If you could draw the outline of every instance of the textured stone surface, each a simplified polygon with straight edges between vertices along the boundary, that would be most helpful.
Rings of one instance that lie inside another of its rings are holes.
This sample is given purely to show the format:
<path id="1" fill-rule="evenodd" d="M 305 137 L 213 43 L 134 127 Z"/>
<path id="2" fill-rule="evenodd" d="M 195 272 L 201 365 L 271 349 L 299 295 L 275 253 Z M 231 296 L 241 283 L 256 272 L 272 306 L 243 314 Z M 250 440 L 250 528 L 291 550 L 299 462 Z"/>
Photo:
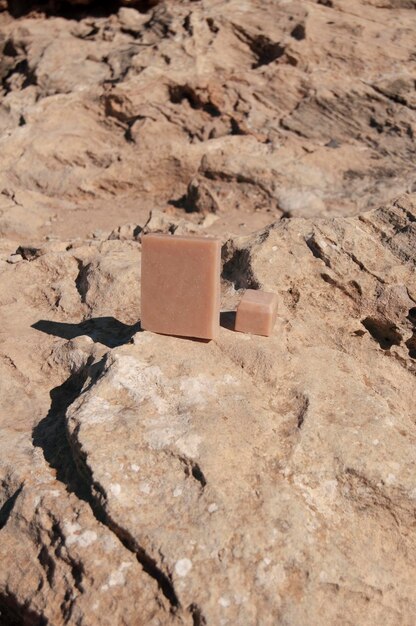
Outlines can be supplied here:
<path id="1" fill-rule="evenodd" d="M 281 306 L 272 338 L 241 335 L 224 326 L 218 341 L 207 344 L 139 331 L 136 321 L 140 302 L 129 297 L 141 244 L 117 240 L 95 242 L 57 252 L 51 243 L 32 260 L 2 266 L 3 313 L 1 376 L 3 385 L 1 479 L 2 484 L 0 610 L 28 623 L 59 622 L 93 624 L 112 609 L 110 623 L 185 624 L 313 623 L 412 624 L 415 608 L 413 570 L 415 491 L 414 401 L 416 297 L 414 258 L 416 211 L 413 197 L 405 196 L 386 208 L 351 218 L 282 220 L 251 236 L 229 240 L 224 247 L 223 308 L 231 308 L 238 288 L 254 284 L 278 293 Z M 25 351 L 8 332 L 17 326 L 25 339 Z M 79 280 L 86 266 L 94 280 Z M 65 319 L 90 317 L 82 323 L 61 322 Z M 44 390 L 53 385 L 50 407 Z M 116 300 L 120 321 L 112 317 Z"/>
<path id="2" fill-rule="evenodd" d="M 350 214 L 375 207 L 405 191 L 411 191 L 414 182 L 415 82 L 414 35 L 416 15 L 406 2 L 362 2 L 347 0 L 324 2 L 272 2 L 203 0 L 161 3 L 143 13 L 125 7 L 107 17 L 89 16 L 77 21 L 52 16 L 46 21 L 39 12 L 15 21 L 5 12 L 0 14 L 0 33 L 2 94 L 0 116 L 2 166 L 0 177 L 0 233 L 20 237 L 46 236 L 59 230 L 65 237 L 91 234 L 97 227 L 109 231 L 123 223 L 143 220 L 150 209 L 165 209 L 168 203 L 224 216 L 234 232 L 249 232 L 283 215 Z"/>
<path id="3" fill-rule="evenodd" d="M 225 2 L 184 0 L 98 17 L 86 6 L 77 8 L 76 20 L 35 11 L 19 19 L 0 13 L 0 235 L 0 626 L 77 624 L 223 626 L 414 625 L 415 529 L 416 197 L 414 191 L 415 70 L 414 43 L 415 14 L 413 1 Z M 223 241 L 222 326 L 219 339 L 208 344 L 140 331 L 141 236 L 146 232 L 217 234 Z M 232 313 L 244 288 L 259 288 L 279 294 L 279 316 L 271 338 L 235 334 Z"/>

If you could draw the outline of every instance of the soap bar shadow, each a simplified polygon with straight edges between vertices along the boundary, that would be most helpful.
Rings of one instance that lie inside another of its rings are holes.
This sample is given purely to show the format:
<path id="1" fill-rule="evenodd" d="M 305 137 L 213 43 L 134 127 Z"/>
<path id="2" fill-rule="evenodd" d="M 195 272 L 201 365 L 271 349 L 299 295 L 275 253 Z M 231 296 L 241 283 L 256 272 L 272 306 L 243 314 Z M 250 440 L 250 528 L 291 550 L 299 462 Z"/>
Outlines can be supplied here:
<path id="1" fill-rule="evenodd" d="M 113 317 L 102 317 L 92 318 L 79 323 L 68 323 L 45 320 L 40 320 L 31 327 L 47 334 L 56 336 L 70 340 L 80 336 L 87 335 L 95 342 L 100 343 L 110 348 L 118 347 L 130 342 L 135 334 L 142 330 L 139 322 L 132 325 L 125 324 L 121 322 Z"/>
<path id="2" fill-rule="evenodd" d="M 113 316 L 92 318 L 78 323 L 71 323 L 59 322 L 48 320 L 40 320 L 32 325 L 32 328 L 48 334 L 70 340 L 80 336 L 87 335 L 96 343 L 100 343 L 110 348 L 118 347 L 130 342 L 135 334 L 142 331 L 140 322 L 130 325 L 125 324 L 114 318 Z M 229 330 L 235 330 L 235 321 L 236 315 L 235 311 L 225 311 L 220 313 L 220 325 Z M 182 339 L 204 343 L 210 343 L 210 339 L 186 337 L 182 336 L 170 335 Z"/>
<path id="3" fill-rule="evenodd" d="M 183 340 L 188 341 L 203 343 L 208 343 L 213 340 L 208 338 L 204 338 L 192 337 L 180 335 L 176 335 L 169 333 L 154 333 L 163 336 L 167 336 L 172 337 Z M 153 332 L 155 331 L 151 331 L 149 332 Z"/>
<path id="4" fill-rule="evenodd" d="M 220 313 L 220 326 L 233 331 L 235 330 L 236 311 L 225 311 Z M 155 333 L 157 334 L 174 337 L 180 339 L 196 342 L 203 343 L 209 343 L 212 339 L 185 336 L 181 335 L 177 335 L 169 333 Z"/>

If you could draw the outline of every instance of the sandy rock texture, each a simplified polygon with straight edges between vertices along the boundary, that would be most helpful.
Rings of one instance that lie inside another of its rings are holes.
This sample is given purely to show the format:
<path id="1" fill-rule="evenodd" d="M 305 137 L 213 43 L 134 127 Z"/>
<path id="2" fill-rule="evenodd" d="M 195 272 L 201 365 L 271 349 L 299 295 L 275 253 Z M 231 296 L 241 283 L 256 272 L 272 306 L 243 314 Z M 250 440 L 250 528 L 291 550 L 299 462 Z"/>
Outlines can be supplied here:
<path id="1" fill-rule="evenodd" d="M 143 220 L 149 209 L 169 207 L 227 215 L 226 225 L 248 232 L 282 216 L 348 215 L 374 207 L 414 188 L 416 69 L 414 42 L 416 18 L 412 2 L 340 0 L 308 1 L 173 0 L 141 12 L 124 6 L 117 13 L 97 18 L 83 6 L 77 20 L 44 15 L 34 10 L 15 20 L 6 12 L 0 13 L 0 74 L 2 89 L 0 120 L 2 166 L 0 176 L 0 232 L 6 236 L 31 237 L 59 232 L 67 237 L 91 234 L 97 228 L 113 229 L 115 208 L 120 222 Z"/>
<path id="2" fill-rule="evenodd" d="M 416 119 L 415 1 L 407 0 L 236 1 L 193 0 L 137 4 L 0 2 L 0 520 L 0 626 L 375 626 L 414 626 L 415 612 L 416 412 L 414 399 L 416 364 L 416 193 L 414 171 Z M 140 328 L 141 236 L 147 232 L 217 234 L 223 242 L 221 335 L 211 343 L 155 335 Z M 279 294 L 279 315 L 272 338 L 234 333 L 234 309 L 244 288 L 262 288 Z"/>
<path id="3" fill-rule="evenodd" d="M 413 624 L 415 609 L 414 572 L 416 486 L 415 465 L 416 280 L 415 276 L 416 198 L 408 194 L 381 209 L 349 218 L 281 219 L 252 235 L 227 238 L 223 247 L 222 326 L 219 341 L 208 343 L 141 332 L 138 322 L 139 292 L 140 242 L 133 238 L 50 243 L 39 249 L 20 249 L 20 262 L 4 262 L 0 276 L 2 293 L 1 378 L 2 390 L 0 548 L 0 613 L 4 624 L 347 624 Z M 233 332 L 232 310 L 239 292 L 246 287 L 261 287 L 279 293 L 280 309 L 276 330 L 270 339 Z"/>

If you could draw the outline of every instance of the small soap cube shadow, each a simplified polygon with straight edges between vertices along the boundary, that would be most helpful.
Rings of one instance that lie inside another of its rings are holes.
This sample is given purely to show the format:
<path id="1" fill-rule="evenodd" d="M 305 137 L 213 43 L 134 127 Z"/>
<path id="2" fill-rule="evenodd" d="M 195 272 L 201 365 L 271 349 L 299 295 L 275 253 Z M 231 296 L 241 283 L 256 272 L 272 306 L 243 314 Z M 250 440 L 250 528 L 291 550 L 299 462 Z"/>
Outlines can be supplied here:
<path id="1" fill-rule="evenodd" d="M 220 325 L 225 328 L 233 331 L 235 330 L 236 316 L 236 311 L 224 311 L 220 313 Z"/>

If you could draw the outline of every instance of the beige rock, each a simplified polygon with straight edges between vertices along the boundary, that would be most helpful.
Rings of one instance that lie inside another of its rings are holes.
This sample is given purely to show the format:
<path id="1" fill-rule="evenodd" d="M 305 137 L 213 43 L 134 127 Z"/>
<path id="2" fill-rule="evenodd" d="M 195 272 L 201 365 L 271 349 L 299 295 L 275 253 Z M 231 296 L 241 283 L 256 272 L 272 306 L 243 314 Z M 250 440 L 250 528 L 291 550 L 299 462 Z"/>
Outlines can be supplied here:
<path id="1" fill-rule="evenodd" d="M 278 293 L 281 306 L 272 338 L 243 335 L 222 327 L 219 340 L 209 344 L 139 332 L 133 337 L 141 303 L 131 295 L 140 256 L 138 242 L 115 240 L 68 246 L 66 252 L 45 248 L 31 259 L 0 272 L 1 293 L 14 295 L 15 301 L 3 299 L 4 322 L 0 336 L 2 381 L 8 402 L 2 405 L 1 465 L 1 543 L 0 608 L 6 619 L 93 624 L 111 614 L 109 623 L 170 624 L 275 624 L 277 620 L 295 625 L 308 623 L 411 624 L 415 610 L 413 552 L 414 478 L 413 412 L 416 287 L 414 270 L 415 198 L 406 195 L 388 207 L 352 218 L 282 220 L 249 237 L 230 239 L 224 248 L 223 309 L 230 309 L 234 290 L 251 285 Z M 24 353 L 9 334 L 12 324 L 22 329 Z M 52 299 L 58 284 L 69 299 L 65 309 Z M 50 284 L 43 297 L 35 298 L 33 284 Z M 50 408 L 45 391 L 53 385 Z M 32 370 L 24 367 L 30 350 Z"/>
<path id="2" fill-rule="evenodd" d="M 118 17 L 123 28 L 130 32 L 140 32 L 145 24 L 149 21 L 149 17 L 147 15 L 140 13 L 136 9 L 128 7 L 121 7 L 118 13 Z"/>
<path id="3" fill-rule="evenodd" d="M 243 241 L 226 265 L 229 281 L 243 270 L 241 249 L 257 283 L 280 294 L 285 306 L 272 339 L 244 336 L 225 329 L 215 346 L 142 332 L 133 346 L 120 347 L 105 358 L 96 384 L 88 378 L 85 390 L 66 412 L 72 450 L 84 476 L 95 476 L 90 485 L 93 500 L 106 514 L 109 526 L 151 557 L 168 582 L 167 594 L 172 604 L 199 613 L 207 623 L 275 624 L 277 619 L 293 624 L 347 622 L 345 616 L 360 624 L 379 622 L 411 624 L 415 603 L 407 554 L 414 541 L 412 531 L 403 536 L 396 525 L 408 528 L 414 513 L 414 462 L 411 411 L 415 368 L 406 341 L 412 332 L 408 315 L 416 292 L 413 258 L 404 262 L 405 249 L 399 244 L 402 220 L 413 219 L 416 208 L 404 199 L 391 208 L 363 216 L 365 221 L 356 219 L 307 221 L 293 220 L 271 226 L 256 237 Z M 385 326 L 381 321 L 366 329 L 365 320 L 376 313 L 394 328 L 395 336 L 385 337 Z M 383 596 L 389 596 L 389 609 L 384 605 Z M 400 290 L 406 284 L 408 296 Z M 209 588 L 202 583 L 209 576 Z"/>
<path id="4" fill-rule="evenodd" d="M 13 264 L 18 263 L 23 260 L 21 255 L 19 254 L 13 254 L 8 257 L 7 262 Z"/>
<path id="5" fill-rule="evenodd" d="M 333 626 L 413 626 L 415 611 L 415 384 L 416 330 L 414 143 L 415 132 L 414 0 L 242 1 L 180 0 L 142 4 L 97 18 L 87 5 L 73 8 L 75 19 L 59 17 L 63 4 L 14 3 L 13 11 L 32 10 L 17 19 L 3 10 L 0 20 L 0 624 L 11 625 L 246 626 Z M 139 332 L 141 233 L 214 234 L 223 238 L 222 323 L 219 340 L 209 344 Z M 233 333 L 233 312 L 245 288 L 277 292 L 280 316 L 270 339 Z"/>
<path id="6" fill-rule="evenodd" d="M 169 202 L 206 212 L 223 210 L 236 233 L 244 234 L 281 216 L 348 215 L 376 207 L 403 192 L 412 191 L 415 131 L 414 106 L 413 32 L 416 18 L 409 2 L 360 2 L 353 0 L 323 3 L 227 1 L 220 12 L 212 0 L 188 1 L 148 5 L 146 14 L 125 6 L 114 16 L 73 21 L 58 17 L 10 19 L 3 13 L 0 28 L 2 96 L 0 116 L 2 166 L 0 189 L 7 188 L 17 198 L 24 193 L 20 206 L 9 203 L 0 217 L 0 228 L 6 237 L 59 234 L 65 238 L 83 235 L 99 229 L 110 232 L 123 223 L 141 223 L 151 209 L 162 210 Z M 24 209 L 26 219 L 14 216 L 18 208 Z M 117 196 L 117 219 L 113 216 Z M 49 222 L 58 212 L 60 219 Z"/>

